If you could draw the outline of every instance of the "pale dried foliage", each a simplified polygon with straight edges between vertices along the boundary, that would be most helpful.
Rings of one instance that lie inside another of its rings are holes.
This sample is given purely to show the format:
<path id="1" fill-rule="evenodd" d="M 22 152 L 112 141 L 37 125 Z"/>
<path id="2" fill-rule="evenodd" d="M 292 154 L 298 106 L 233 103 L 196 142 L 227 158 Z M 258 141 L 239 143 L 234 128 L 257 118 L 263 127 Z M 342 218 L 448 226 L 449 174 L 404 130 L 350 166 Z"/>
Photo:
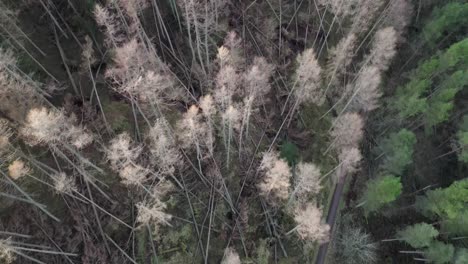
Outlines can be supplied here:
<path id="1" fill-rule="evenodd" d="M 167 206 L 162 200 L 168 193 L 174 189 L 173 184 L 169 181 L 165 179 L 161 179 L 158 183 L 153 189 L 151 195 L 151 200 L 143 202 L 137 203 L 136 205 L 138 212 L 137 218 L 137 222 L 142 226 L 148 225 L 153 227 L 153 232 L 157 234 L 161 225 L 165 225 L 172 226 L 169 222 L 173 217 L 165 212 Z"/>
<path id="2" fill-rule="evenodd" d="M 25 118 L 30 108 L 39 107 L 41 101 L 41 97 L 33 87 L 31 83 L 27 82 L 21 77 L 17 76 L 13 76 L 4 72 L 0 71 L 0 100 L 3 104 L 0 104 L 0 109 L 8 118 L 22 122 Z"/>
<path id="3" fill-rule="evenodd" d="M 61 172 L 52 176 L 53 184 L 55 191 L 60 194 L 70 194 L 78 189 L 75 182 L 73 178 L 67 175 L 63 172 Z"/>
<path id="4" fill-rule="evenodd" d="M 64 133 L 69 143 L 79 149 L 86 147 L 91 144 L 93 140 L 93 136 L 89 133 L 85 132 L 83 128 L 69 124 L 68 125 L 68 129 L 69 130 Z"/>
<path id="5" fill-rule="evenodd" d="M 222 264 L 241 264 L 240 256 L 239 255 L 233 248 L 230 247 L 226 249 L 224 253 L 224 258 L 221 263 Z"/>
<path id="6" fill-rule="evenodd" d="M 27 115 L 24 126 L 21 131 L 21 133 L 27 140 L 29 144 L 34 145 L 45 143 L 46 144 L 69 144 L 79 149 L 86 147 L 93 141 L 93 136 L 89 133 L 86 132 L 85 128 L 74 125 L 76 117 L 68 117 L 61 111 L 54 109 L 48 109 L 44 107 L 31 109 Z"/>
<path id="7" fill-rule="evenodd" d="M 47 143 L 57 141 L 61 138 L 64 129 L 63 124 L 66 123 L 66 116 L 62 112 L 51 110 L 44 107 L 40 108 L 35 108 L 30 110 L 27 116 L 26 121 L 24 134 L 32 137 L 32 140 L 37 141 L 33 144 L 38 144 L 42 142 L 46 142 Z"/>
<path id="8" fill-rule="evenodd" d="M 95 5 L 94 16 L 98 25 L 105 29 L 105 41 L 108 47 L 118 47 L 141 32 L 138 31 L 141 29 L 138 17 L 138 13 L 140 9 L 146 7 L 148 3 L 144 0 L 118 0 L 116 1 L 109 1 L 104 7 L 98 4 Z"/>
<path id="9" fill-rule="evenodd" d="M 295 229 L 301 239 L 313 241 L 324 242 L 329 239 L 330 225 L 322 223 L 322 213 L 321 209 L 317 207 L 312 203 L 307 203 L 306 205 L 297 207 L 294 214 L 294 218 L 298 226 Z"/>
<path id="10" fill-rule="evenodd" d="M 178 122 L 177 125 L 177 134 L 178 140 L 182 143 L 181 146 L 187 149 L 195 147 L 199 153 L 202 148 L 206 148 L 212 153 L 211 149 L 213 142 L 207 142 L 207 139 L 213 138 L 208 134 L 212 132 L 210 128 L 207 123 L 202 120 L 201 116 L 199 109 L 196 105 L 192 105 Z"/>
<path id="11" fill-rule="evenodd" d="M 29 174 L 30 170 L 30 168 L 21 160 L 20 159 L 13 161 L 8 167 L 8 174 L 12 179 L 17 180 L 26 175 Z"/>
<path id="12" fill-rule="evenodd" d="M 203 96 L 200 99 L 199 105 L 202 110 L 202 113 L 206 118 L 211 119 L 216 114 L 217 110 L 215 106 L 213 96 L 210 94 Z"/>
<path id="13" fill-rule="evenodd" d="M 10 123 L 7 119 L 3 118 L 0 118 L 0 135 L 1 135 L 9 139 L 12 135 L 13 137 L 13 132 L 12 132 L 10 127 Z"/>
<path id="14" fill-rule="evenodd" d="M 108 46 L 116 46 L 120 44 L 125 41 L 126 37 L 120 30 L 120 26 L 119 19 L 109 12 L 109 10 L 98 4 L 96 4 L 94 10 L 94 16 L 96 21 L 98 25 L 106 29 L 105 32 L 106 36 L 105 41 Z"/>
<path id="15" fill-rule="evenodd" d="M 156 162 L 155 163 L 161 168 L 164 173 L 172 174 L 177 166 L 180 165 L 181 156 L 176 146 L 175 140 L 170 131 L 168 122 L 164 118 L 160 118 L 156 120 L 154 125 L 149 132 L 149 137 L 151 141 L 150 150 Z"/>
<path id="16" fill-rule="evenodd" d="M 138 12 L 149 6 L 149 1 L 151 0 L 119 0 L 117 1 L 120 7 L 133 19 L 138 19 L 137 14 L 138 16 Z"/>
<path id="17" fill-rule="evenodd" d="M 110 78 L 118 83 L 127 83 L 129 79 L 133 79 L 136 76 L 140 76 L 147 70 L 145 69 L 150 69 L 152 65 L 156 63 L 153 57 L 149 56 L 148 55 L 146 47 L 135 38 L 125 43 L 120 47 L 115 48 L 115 54 L 113 58 L 114 66 L 106 71 L 106 77 Z"/>
<path id="18" fill-rule="evenodd" d="M 252 63 L 248 68 L 245 64 L 245 60 L 241 54 L 240 44 L 242 40 L 232 31 L 227 34 L 224 45 L 218 48 L 217 59 L 219 69 L 215 77 L 215 84 L 213 94 L 213 98 L 217 108 L 221 115 L 223 131 L 226 135 L 225 127 L 229 128 L 228 134 L 231 135 L 233 128 L 240 131 L 240 136 L 242 139 L 244 132 L 248 132 L 250 120 L 252 113 L 256 111 L 258 106 L 264 104 L 266 95 L 271 91 L 270 79 L 274 70 L 274 66 L 266 61 L 264 57 L 254 57 Z M 207 108 L 201 105 L 202 109 Z M 211 104 L 208 108 L 211 109 Z"/>
<path id="19" fill-rule="evenodd" d="M 8 156 L 9 158 L 11 155 L 11 153 L 9 151 L 9 137 L 5 136 L 4 135 L 0 133 L 0 157 L 4 160 L 9 160 Z"/>
<path id="20" fill-rule="evenodd" d="M 7 149 L 9 142 L 9 138 L 0 133 L 0 153 L 4 154 L 3 153 L 3 152 L 6 148 Z"/>
<path id="21" fill-rule="evenodd" d="M 256 98 L 252 95 L 245 97 L 243 103 L 243 109 L 241 131 L 241 136 L 244 131 L 247 133 L 248 133 L 249 129 L 249 125 L 252 114 L 253 113 L 255 109 L 254 107 L 256 103 L 255 101 Z"/>
<path id="22" fill-rule="evenodd" d="M 245 72 L 243 77 L 244 89 L 243 107 L 242 122 L 242 130 L 248 131 L 251 116 L 258 106 L 262 105 L 266 102 L 264 97 L 271 91 L 270 79 L 273 73 L 274 67 L 273 65 L 268 63 L 263 57 L 255 57 L 253 62 L 249 69 Z"/>
<path id="23" fill-rule="evenodd" d="M 244 54 L 244 50 L 241 45 L 242 44 L 242 40 L 235 31 L 229 31 L 224 39 L 224 43 L 223 47 L 225 47 L 229 52 L 228 60 L 226 60 L 226 64 L 227 63 L 234 66 L 238 68 L 242 68 L 244 66 L 245 62 Z"/>
<path id="24" fill-rule="evenodd" d="M 397 34 L 398 42 L 404 41 L 402 36 L 405 32 L 407 27 L 411 21 L 413 10 L 414 8 L 412 4 L 409 0 L 392 0 L 385 20 L 383 23 L 384 26 L 388 26 L 392 27 L 396 30 Z"/>
<path id="25" fill-rule="evenodd" d="M 1 239 L 0 242 L 0 260 L 2 260 L 2 263 L 7 264 L 12 264 L 16 259 L 16 258 L 13 253 L 11 245 L 11 239 L 9 238 L 7 239 Z"/>
<path id="26" fill-rule="evenodd" d="M 268 152 L 264 154 L 260 166 L 260 170 L 265 172 L 264 178 L 258 185 L 261 195 L 267 197 L 271 197 L 271 196 L 280 200 L 284 200 L 288 198 L 289 194 L 290 184 L 290 180 L 292 176 L 290 169 L 286 161 L 280 158 L 278 153 L 274 152 Z"/>
<path id="27" fill-rule="evenodd" d="M 312 195 L 317 195 L 323 187 L 320 184 L 320 179 L 321 175 L 320 170 L 315 164 L 301 162 L 297 165 L 295 173 L 296 175 L 295 189 L 295 193 L 301 200 L 305 200 L 307 196 Z"/>
<path id="28" fill-rule="evenodd" d="M 9 162 L 13 161 L 16 157 L 15 152 L 15 150 L 13 150 L 10 142 L 10 138 L 11 138 L 13 134 L 9 125 L 9 121 L 8 121 L 4 119 L 0 118 L 0 159 L 5 162 Z"/>
<path id="29" fill-rule="evenodd" d="M 239 131 L 241 127 L 241 121 L 242 116 L 241 112 L 237 108 L 237 107 L 233 105 L 229 105 L 229 106 L 222 114 L 222 127 L 223 137 L 226 149 L 226 166 L 229 167 L 230 156 L 231 146 L 231 141 L 233 136 L 234 130 Z M 210 151 L 211 155 L 214 151 Z"/>
<path id="30" fill-rule="evenodd" d="M 216 30 L 218 25 L 218 18 L 222 12 L 225 12 L 230 9 L 225 8 L 228 2 L 227 0 L 208 1 L 204 0 L 177 0 L 177 5 L 181 8 L 185 21 L 190 27 L 197 28 L 205 34 L 209 34 Z"/>
<path id="31" fill-rule="evenodd" d="M 12 120 L 22 122 L 30 108 L 38 106 L 41 101 L 42 97 L 39 93 L 36 87 L 40 87 L 40 84 L 32 81 L 29 77 L 25 78 L 24 74 L 18 71 L 17 61 L 11 50 L 0 48 L 0 111 L 6 116 Z M 48 94 L 44 91 L 40 91 L 45 95 Z"/>
<path id="32" fill-rule="evenodd" d="M 377 31 L 375 34 L 373 44 L 371 50 L 371 54 L 369 55 L 370 59 L 370 64 L 376 67 L 381 71 L 387 70 L 392 60 L 396 53 L 397 33 L 393 27 L 387 27 Z"/>
<path id="33" fill-rule="evenodd" d="M 222 114 L 222 121 L 225 127 L 226 127 L 230 130 L 232 129 L 236 129 L 236 130 L 240 129 L 241 121 L 241 113 L 238 109 L 238 108 L 232 105 L 229 105 L 227 109 Z"/>
<path id="34" fill-rule="evenodd" d="M 165 213 L 167 205 L 158 198 L 154 198 L 151 202 L 141 202 L 136 204 L 137 209 L 138 213 L 136 221 L 142 225 L 149 226 L 153 226 L 153 232 L 157 234 L 159 229 L 162 225 L 166 225 L 171 226 L 170 221 L 173 217 L 169 214 Z"/>
<path id="35" fill-rule="evenodd" d="M 319 0 L 318 2 L 322 5 L 327 6 L 325 5 L 329 5 L 329 9 L 330 7 L 332 13 L 341 18 L 355 14 L 356 10 L 363 1 L 361 0 Z"/>
<path id="36" fill-rule="evenodd" d="M 203 96 L 200 98 L 199 105 L 202 111 L 202 115 L 205 117 L 206 121 L 207 132 L 207 136 L 206 140 L 208 148 L 210 152 L 210 154 L 213 154 L 214 148 L 214 141 L 215 143 L 214 135 L 215 131 L 214 130 L 214 116 L 216 115 L 217 111 L 215 103 L 212 95 L 208 93 L 208 95 Z"/>
<path id="37" fill-rule="evenodd" d="M 125 185 L 129 185 L 141 186 L 144 182 L 148 180 L 147 175 L 148 177 L 149 171 L 149 170 L 137 164 L 129 164 L 119 171 L 119 176 L 120 176 L 122 180 L 121 182 Z"/>
<path id="38" fill-rule="evenodd" d="M 320 80 L 321 68 L 316 58 L 315 51 L 311 48 L 306 50 L 302 53 L 296 58 L 297 66 L 298 64 L 295 74 L 294 96 L 297 103 L 301 104 L 305 102 L 309 102 L 313 103 L 317 105 L 322 105 L 324 102 L 324 92 L 321 88 L 320 84 Z"/>
<path id="39" fill-rule="evenodd" d="M 114 170 L 118 170 L 122 169 L 128 165 L 136 162 L 138 159 L 142 151 L 142 147 L 134 145 L 131 138 L 128 133 L 122 133 L 117 136 L 110 141 L 110 144 L 106 152 L 107 158 L 110 162 L 111 166 Z"/>
<path id="40" fill-rule="evenodd" d="M 220 125 L 227 155 L 227 166 L 229 163 L 229 158 L 232 140 L 234 132 L 239 132 L 240 141 L 238 145 L 242 146 L 242 140 L 248 132 L 251 117 L 260 105 L 264 105 L 266 95 L 271 91 L 270 79 L 273 73 L 274 66 L 261 57 L 254 57 L 250 67 L 246 66 L 245 59 L 242 54 L 243 50 L 240 46 L 241 40 L 235 32 L 231 31 L 227 35 L 224 42 L 224 45 L 218 48 L 217 59 L 217 65 L 219 68 L 214 78 L 212 95 L 208 94 L 200 98 L 200 106 L 208 128 L 207 141 L 210 147 L 210 153 L 213 154 L 214 132 L 214 121 L 221 120 Z M 214 115 L 219 112 L 219 118 Z"/>
<path id="41" fill-rule="evenodd" d="M 261 57 L 255 57 L 252 64 L 249 68 L 244 74 L 243 78 L 244 82 L 244 86 L 246 90 L 246 94 L 257 97 L 262 97 L 269 93 L 271 89 L 271 86 L 269 81 L 273 73 L 274 67 L 273 65 L 268 63 L 265 58 Z"/>
<path id="42" fill-rule="evenodd" d="M 230 57 L 230 50 L 224 46 L 222 46 L 218 48 L 217 53 L 217 58 L 219 62 L 220 66 L 221 65 L 229 63 Z"/>
<path id="43" fill-rule="evenodd" d="M 360 2 L 356 9 L 355 14 L 352 18 L 353 22 L 351 31 L 357 34 L 362 33 L 367 31 L 370 26 L 374 23 L 376 18 L 380 15 L 378 11 L 382 10 L 383 4 L 387 1 L 381 0 L 360 0 Z M 348 1 L 344 0 L 342 1 Z"/>
<path id="44" fill-rule="evenodd" d="M 10 50 L 6 50 L 2 48 L 0 48 L 0 70 L 2 70 L 2 71 L 6 69 L 16 65 L 17 61 L 12 51 Z"/>
<path id="45" fill-rule="evenodd" d="M 327 64 L 328 70 L 328 74 L 333 80 L 337 80 L 339 75 L 344 74 L 347 68 L 351 63 L 355 54 L 355 48 L 357 43 L 357 39 L 355 34 L 350 33 L 346 37 L 341 39 L 337 46 L 333 48 L 330 52 L 330 57 L 328 65 Z"/>
<path id="46" fill-rule="evenodd" d="M 248 130 L 250 119 L 257 106 L 264 104 L 264 97 L 271 91 L 270 79 L 273 73 L 274 66 L 261 57 L 255 57 L 248 68 L 244 65 L 244 61 L 238 49 L 240 41 L 235 32 L 229 32 L 225 40 L 225 45 L 219 48 L 217 56 L 219 66 L 219 70 L 215 79 L 215 88 L 213 94 L 214 101 L 222 114 L 222 119 L 224 126 L 234 124 L 233 128 L 241 131 L 241 138 L 243 132 Z M 236 98 L 237 102 L 233 102 Z M 238 109 L 242 107 L 242 111 Z"/>
<path id="47" fill-rule="evenodd" d="M 229 104 L 230 106 L 232 98 L 235 94 L 239 94 L 241 90 L 240 91 L 241 78 L 234 67 L 230 65 L 224 65 L 219 71 L 216 77 L 216 88 L 214 92 L 214 98 L 217 103 L 221 109 L 225 109 Z"/>
<path id="48" fill-rule="evenodd" d="M 175 188 L 174 184 L 169 180 L 165 179 L 167 178 L 163 178 L 154 186 L 152 194 L 153 197 L 156 198 L 160 199 L 160 200 L 170 192 L 174 190 Z"/>
<path id="49" fill-rule="evenodd" d="M 101 26 L 106 28 L 106 39 L 107 45 L 113 48 L 114 56 L 114 64 L 106 70 L 105 75 L 112 83 L 115 90 L 131 98 L 147 104 L 154 104 L 159 106 L 170 103 L 172 100 L 185 99 L 185 93 L 182 88 L 178 84 L 170 71 L 168 66 L 159 59 L 155 51 L 151 47 L 147 47 L 142 40 L 141 34 L 137 34 L 140 30 L 140 25 L 137 12 L 148 5 L 146 0 L 131 1 L 127 0 L 121 0 L 111 3 L 104 8 L 97 4 L 94 11 L 97 23 Z M 120 20 L 116 18 L 115 14 L 121 14 Z M 127 29 L 126 32 L 121 29 Z"/>
<path id="50" fill-rule="evenodd" d="M 106 151 L 107 160 L 111 163 L 111 167 L 114 171 L 118 172 L 123 184 L 128 185 L 140 185 L 147 180 L 147 175 L 149 174 L 149 170 L 137 164 L 142 151 L 142 147 L 135 145 L 132 141 L 131 137 L 126 133 L 122 133 L 117 136 L 110 141 L 110 145 Z"/>
<path id="51" fill-rule="evenodd" d="M 362 118 L 359 114 L 355 113 L 345 113 L 336 119 L 332 130 L 331 135 L 333 139 L 333 144 L 336 149 L 341 150 L 345 148 L 352 147 L 357 147 L 363 136 L 363 130 L 364 122 Z"/>
<path id="52" fill-rule="evenodd" d="M 229 31 L 226 36 L 224 40 L 224 45 L 232 51 L 233 50 L 235 50 L 241 46 L 242 40 L 235 31 Z"/>
<path id="53" fill-rule="evenodd" d="M 160 61 L 149 53 L 148 49 L 142 44 L 135 39 L 134 39 L 115 49 L 114 64 L 106 72 L 106 77 L 112 81 L 114 89 L 120 93 L 136 99 L 143 103 L 150 103 L 158 105 L 162 105 L 170 103 L 171 101 L 184 98 L 184 93 L 181 87 L 178 86 L 167 65 Z"/>
<path id="54" fill-rule="evenodd" d="M 82 60 L 82 64 L 81 66 L 83 70 L 88 71 L 90 66 L 97 62 L 97 61 L 93 48 L 93 43 L 89 36 L 85 36 L 85 42 L 83 46 L 81 55 Z"/>
<path id="55" fill-rule="evenodd" d="M 240 90 L 241 79 L 239 75 L 237 67 L 240 65 L 233 60 L 233 54 L 230 47 L 225 45 L 219 48 L 217 56 L 218 59 L 219 69 L 215 77 L 215 88 L 213 94 L 214 101 L 215 101 L 219 108 L 223 111 L 231 104 L 232 98 L 235 94 L 239 94 Z M 233 32 L 233 38 L 236 38 L 236 34 Z"/>
<path id="56" fill-rule="evenodd" d="M 358 78 L 357 78 L 353 87 L 354 93 L 350 103 L 349 108 L 352 111 L 362 111 L 367 112 L 371 111 L 375 109 L 379 106 L 379 100 L 382 94 L 379 88 L 381 81 L 381 71 L 375 66 L 370 65 L 364 67 L 359 74 Z"/>
<path id="57" fill-rule="evenodd" d="M 356 147 L 351 147 L 349 148 L 345 148 L 340 151 L 339 156 L 339 160 L 341 165 L 344 170 L 345 171 L 349 173 L 353 173 L 357 171 L 359 168 L 360 163 L 362 159 L 362 156 L 360 150 Z"/>
<path id="58" fill-rule="evenodd" d="M 354 84 L 353 89 L 354 93 L 350 103 L 350 107 L 351 111 L 361 111 L 368 112 L 374 110 L 379 106 L 378 102 L 382 94 L 379 88 L 381 81 L 383 72 L 388 69 L 392 60 L 396 53 L 397 35 L 396 31 L 391 27 L 387 27 L 377 31 L 375 35 L 370 53 L 366 58 L 366 64 L 362 67 Z"/>

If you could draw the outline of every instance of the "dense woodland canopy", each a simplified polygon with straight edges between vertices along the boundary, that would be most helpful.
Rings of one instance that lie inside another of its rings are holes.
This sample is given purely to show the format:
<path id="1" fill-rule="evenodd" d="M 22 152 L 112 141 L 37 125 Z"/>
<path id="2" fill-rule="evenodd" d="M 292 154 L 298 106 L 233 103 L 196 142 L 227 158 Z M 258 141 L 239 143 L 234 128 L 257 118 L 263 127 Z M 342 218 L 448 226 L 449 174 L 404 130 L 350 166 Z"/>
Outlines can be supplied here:
<path id="1" fill-rule="evenodd" d="M 376 263 L 468 264 L 468 2 L 460 0 L 271 0 L 240 1 L 214 0 L 0 0 L 0 263 L 221 263 L 225 264 L 310 263 L 368 264 Z"/>

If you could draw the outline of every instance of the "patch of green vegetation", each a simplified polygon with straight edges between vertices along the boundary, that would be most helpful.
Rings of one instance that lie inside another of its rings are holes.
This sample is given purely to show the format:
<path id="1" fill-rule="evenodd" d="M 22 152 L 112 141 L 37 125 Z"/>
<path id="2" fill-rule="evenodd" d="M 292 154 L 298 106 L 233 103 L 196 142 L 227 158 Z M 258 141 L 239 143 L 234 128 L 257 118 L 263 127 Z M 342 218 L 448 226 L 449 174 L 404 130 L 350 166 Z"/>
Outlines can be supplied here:
<path id="1" fill-rule="evenodd" d="M 129 120 L 132 120 L 131 117 L 132 112 L 131 107 L 127 104 L 121 101 L 115 101 L 103 100 L 103 111 L 109 124 L 111 128 L 115 133 L 130 132 L 133 130 L 133 123 Z"/>
<path id="2" fill-rule="evenodd" d="M 387 171 L 396 175 L 403 175 L 404 170 L 414 161 L 412 157 L 414 150 L 414 146 L 417 140 L 414 133 L 406 129 L 402 129 L 397 133 L 392 133 L 386 138 L 382 141 L 381 148 L 385 156 L 385 160 L 383 164 L 382 163 L 382 168 Z"/>
<path id="3" fill-rule="evenodd" d="M 266 239 L 261 239 L 258 244 L 258 246 L 255 253 L 255 260 L 257 264 L 266 264 L 270 263 L 269 261 L 271 253 L 270 252 L 268 247 L 268 243 Z"/>
<path id="4" fill-rule="evenodd" d="M 137 231 L 136 230 L 137 248 L 138 255 L 140 262 L 140 263 L 144 263 L 146 259 L 147 238 L 147 234 L 146 229 L 141 229 Z"/>
<path id="5" fill-rule="evenodd" d="M 423 213 L 429 217 L 436 216 L 443 219 L 454 219 L 467 210 L 466 205 L 468 202 L 468 179 L 463 179 L 465 180 L 456 181 L 446 188 L 439 188 L 429 191 L 423 196 L 418 197 L 416 204 L 416 207 Z"/>
<path id="6" fill-rule="evenodd" d="M 280 157 L 287 160 L 289 165 L 292 166 L 293 166 L 298 163 L 297 162 L 300 156 L 298 147 L 293 143 L 289 141 L 285 141 L 280 147 Z"/>
<path id="7" fill-rule="evenodd" d="M 441 226 L 444 233 L 447 233 L 451 235 L 462 236 L 468 236 L 468 210 L 465 210 L 452 219 L 449 219 L 442 221 Z"/>
<path id="8" fill-rule="evenodd" d="M 454 264 L 461 264 L 468 263 L 468 249 L 464 248 L 458 248 L 456 251 L 454 259 Z"/>
<path id="9" fill-rule="evenodd" d="M 459 160 L 465 163 L 468 163 L 468 114 L 463 117 L 462 123 L 457 134 L 458 141 L 460 148 L 459 154 L 458 156 Z"/>
<path id="10" fill-rule="evenodd" d="M 431 19 L 425 26 L 423 30 L 423 34 L 427 42 L 432 45 L 436 45 L 443 35 L 447 33 L 452 33 L 457 31 L 462 28 L 466 28 L 467 23 L 468 25 L 468 3 L 451 2 L 441 8 L 434 9 Z"/>
<path id="11" fill-rule="evenodd" d="M 454 72 L 455 67 L 460 67 L 463 69 L 467 66 L 468 50 L 468 38 L 454 44 L 443 53 L 436 55 L 422 63 L 417 69 L 412 72 L 409 82 L 405 85 L 398 88 L 395 95 L 395 99 L 392 105 L 392 109 L 396 110 L 402 120 L 420 114 L 427 113 L 432 114 L 431 107 L 439 105 L 444 111 L 441 116 L 437 115 L 436 122 L 432 121 L 432 125 L 439 123 L 447 119 L 448 115 L 444 113 L 451 109 L 450 104 L 448 108 L 446 104 L 451 102 L 457 91 L 464 87 L 466 83 L 466 78 L 464 70 L 449 77 L 446 75 Z M 448 90 L 450 91 L 438 91 L 439 95 L 435 97 L 429 97 L 433 90 L 433 86 L 440 80 L 445 80 L 446 83 L 442 82 L 443 87 L 438 89 Z M 446 76 L 450 79 L 446 80 Z"/>
<path id="12" fill-rule="evenodd" d="M 176 248 L 182 251 L 186 251 L 191 244 L 192 244 L 191 240 L 194 239 L 193 226 L 190 224 L 185 224 L 181 226 L 177 225 L 177 228 L 173 228 L 169 229 L 165 235 L 161 237 L 161 242 L 162 252 L 167 251 Z"/>
<path id="13" fill-rule="evenodd" d="M 426 223 L 419 223 L 414 225 L 409 226 L 402 230 L 397 233 L 397 237 L 410 245 L 414 248 L 423 248 L 429 246 L 432 242 L 439 234 L 438 230 L 433 227 L 433 226 Z"/>
<path id="14" fill-rule="evenodd" d="M 371 180 L 367 183 L 367 187 L 364 193 L 363 198 L 363 206 L 367 216 L 370 212 L 374 212 L 376 211 L 385 205 L 397 199 L 397 197 L 401 194 L 402 190 L 402 185 L 399 178 L 392 175 L 385 175 L 375 179 Z"/>
<path id="15" fill-rule="evenodd" d="M 455 249 L 453 245 L 444 243 L 439 241 L 435 241 L 431 243 L 431 244 L 428 248 L 424 250 L 424 255 L 431 263 L 440 264 L 444 264 L 449 263 L 452 261 Z"/>
<path id="16" fill-rule="evenodd" d="M 432 127 L 437 125 L 449 119 L 452 110 L 454 106 L 454 99 L 456 94 L 468 84 L 468 70 L 459 70 L 454 73 L 441 83 L 437 89 L 432 95 L 428 101 L 428 108 L 425 113 L 425 117 L 426 121 L 425 123 L 426 127 Z"/>
<path id="17" fill-rule="evenodd" d="M 332 124 L 331 121 L 331 117 L 328 115 L 322 116 L 328 110 L 326 106 L 319 107 L 313 104 L 309 104 L 304 106 L 299 115 L 302 124 L 307 132 L 309 132 L 307 140 L 307 148 L 300 153 L 305 162 L 311 160 L 320 167 L 322 171 L 330 171 L 336 166 L 337 162 L 332 155 L 327 155 L 325 154 L 330 144 L 329 131 Z"/>

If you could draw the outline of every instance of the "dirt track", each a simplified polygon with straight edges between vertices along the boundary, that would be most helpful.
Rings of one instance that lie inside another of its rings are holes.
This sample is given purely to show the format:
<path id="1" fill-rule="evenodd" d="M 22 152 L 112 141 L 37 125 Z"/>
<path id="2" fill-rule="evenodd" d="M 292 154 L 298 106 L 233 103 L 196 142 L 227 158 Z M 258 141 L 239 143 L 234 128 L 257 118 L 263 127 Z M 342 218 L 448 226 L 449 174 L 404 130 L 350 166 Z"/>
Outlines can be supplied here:
<path id="1" fill-rule="evenodd" d="M 338 183 L 336 184 L 331 204 L 329 208 L 328 214 L 327 217 L 327 225 L 328 223 L 330 227 L 330 231 L 331 235 L 333 232 L 334 225 L 336 218 L 342 195 L 345 183 L 346 183 L 346 175 L 340 175 L 340 179 Z M 324 264 L 326 259 L 329 242 L 327 242 L 320 245 L 319 251 L 317 255 L 316 264 Z"/>

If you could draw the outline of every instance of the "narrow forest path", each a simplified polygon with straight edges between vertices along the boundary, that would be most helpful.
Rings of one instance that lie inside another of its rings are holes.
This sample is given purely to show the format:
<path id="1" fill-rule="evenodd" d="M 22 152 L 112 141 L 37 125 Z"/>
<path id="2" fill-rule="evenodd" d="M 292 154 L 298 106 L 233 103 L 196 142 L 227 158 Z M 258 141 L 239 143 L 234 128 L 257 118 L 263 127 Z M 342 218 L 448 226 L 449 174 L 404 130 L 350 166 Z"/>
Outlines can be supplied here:
<path id="1" fill-rule="evenodd" d="M 339 177 L 339 182 L 336 184 L 331 203 L 329 208 L 326 222 L 330 227 L 330 234 L 333 234 L 333 230 L 341 199 L 346 181 L 346 174 L 341 170 Z M 324 264 L 326 259 L 329 242 L 327 242 L 320 245 L 319 250 L 317 255 L 316 264 Z"/>

